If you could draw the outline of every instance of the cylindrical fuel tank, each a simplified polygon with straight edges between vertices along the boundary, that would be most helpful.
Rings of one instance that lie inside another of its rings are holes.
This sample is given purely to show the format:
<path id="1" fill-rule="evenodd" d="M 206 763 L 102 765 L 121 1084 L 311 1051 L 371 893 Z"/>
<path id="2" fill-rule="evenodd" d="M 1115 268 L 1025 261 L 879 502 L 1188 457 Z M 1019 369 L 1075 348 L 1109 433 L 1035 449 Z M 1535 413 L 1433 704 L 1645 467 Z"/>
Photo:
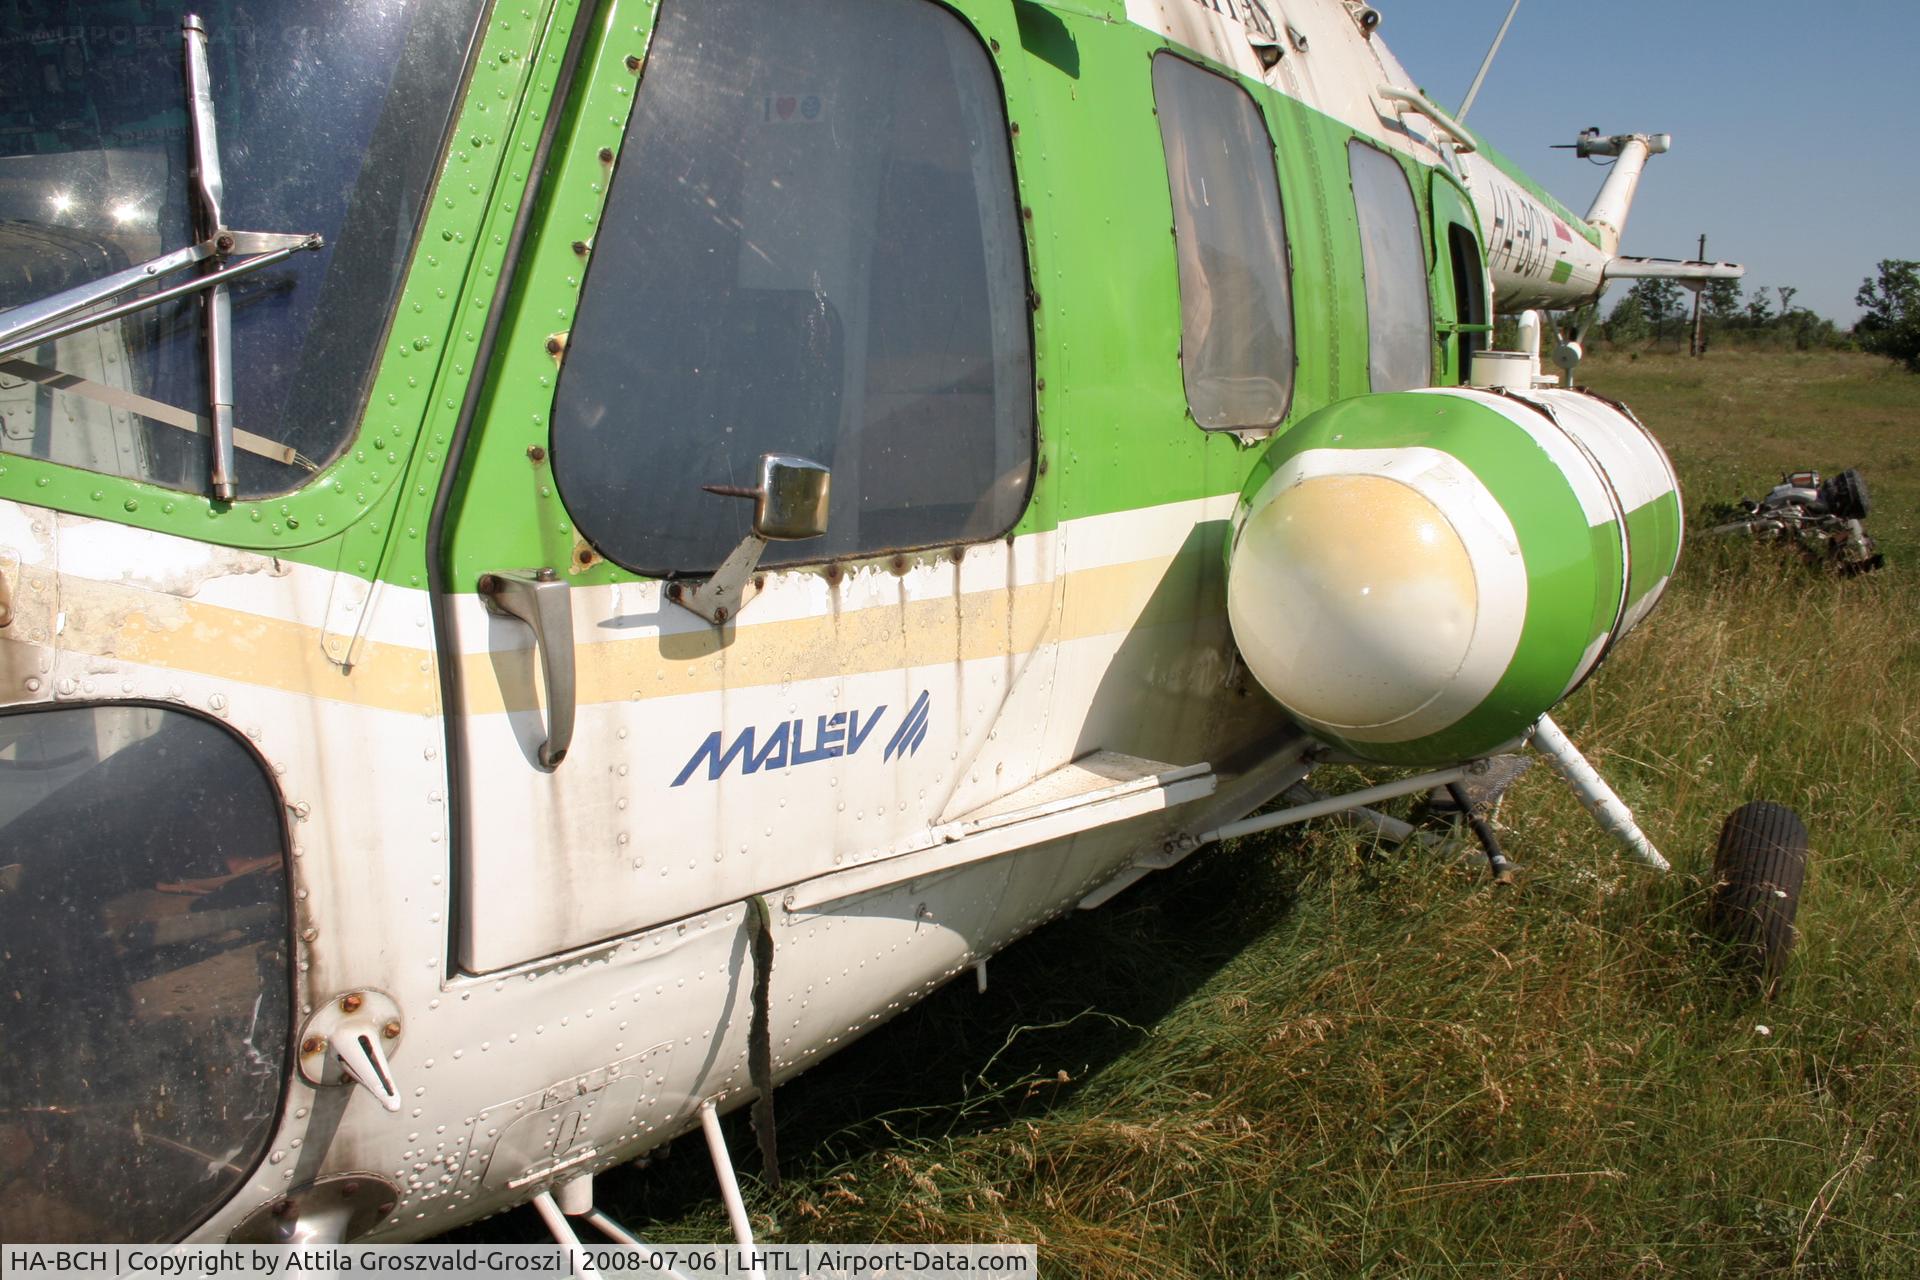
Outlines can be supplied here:
<path id="1" fill-rule="evenodd" d="M 1543 390 L 1520 395 L 1461 387 L 1359 397 L 1321 409 L 1272 441 L 1240 496 L 1228 549 L 1228 606 L 1233 635 L 1252 674 L 1297 721 L 1324 740 L 1364 759 L 1403 764 L 1442 763 L 1482 755 L 1512 740 L 1586 678 L 1614 643 L 1655 606 L 1677 561 L 1683 531 L 1677 477 L 1659 444 L 1623 407 L 1581 391 Z"/>

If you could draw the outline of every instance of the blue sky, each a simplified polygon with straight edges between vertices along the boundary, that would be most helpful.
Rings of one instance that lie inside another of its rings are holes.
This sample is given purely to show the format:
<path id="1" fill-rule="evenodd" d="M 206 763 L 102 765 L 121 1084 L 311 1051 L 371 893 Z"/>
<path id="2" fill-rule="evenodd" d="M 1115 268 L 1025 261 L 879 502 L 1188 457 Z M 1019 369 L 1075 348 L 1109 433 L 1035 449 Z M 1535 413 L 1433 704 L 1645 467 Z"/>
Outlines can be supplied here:
<path id="1" fill-rule="evenodd" d="M 1920 4 L 1912 0 L 1668 0 L 1524 1 L 1467 121 L 1577 212 L 1584 212 L 1605 175 L 1602 169 L 1551 147 L 1592 124 L 1605 132 L 1670 132 L 1674 151 L 1651 161 L 1627 225 L 1625 253 L 1691 258 L 1704 231 L 1710 257 L 1747 266 L 1746 286 L 1797 286 L 1796 302 L 1848 326 L 1857 316 L 1854 293 L 1881 258 L 1920 258 L 1920 160 L 1913 143 L 1920 48 Z M 1443 108 L 1458 106 L 1511 0 L 1373 0 L 1383 17 L 1380 33 L 1413 76 Z M 1610 307 L 1624 287 L 1607 294 Z"/>

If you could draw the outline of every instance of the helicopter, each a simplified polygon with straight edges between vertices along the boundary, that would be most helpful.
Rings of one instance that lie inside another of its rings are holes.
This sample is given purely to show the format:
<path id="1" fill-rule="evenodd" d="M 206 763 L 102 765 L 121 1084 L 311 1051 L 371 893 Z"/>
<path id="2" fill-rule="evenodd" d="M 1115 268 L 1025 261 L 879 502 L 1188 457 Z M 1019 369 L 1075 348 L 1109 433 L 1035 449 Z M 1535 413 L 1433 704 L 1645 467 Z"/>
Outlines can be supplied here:
<path id="1" fill-rule="evenodd" d="M 1421 90 L 1385 45 L 1379 11 L 1351 0 L 422 0 L 206 4 L 8 4 L 0 70 L 0 996 L 0 1235 L 11 1241 L 410 1241 L 530 1201 L 564 1240 L 580 1221 L 629 1240 L 592 1202 L 593 1175 L 699 1130 L 742 1238 L 749 1233 L 717 1115 L 771 1104 L 774 1088 L 1036 928 L 1231 835 L 1472 781 L 1495 754 L 1532 741 L 1632 854 L 1662 857 L 1548 714 L 1659 601 L 1683 541 L 1679 485 L 1663 450 L 1628 410 L 1543 373 L 1539 308 L 1573 308 L 1621 277 L 1730 278 L 1737 265 L 1625 258 L 1619 239 L 1657 134 L 1581 135 L 1580 152 L 1614 161 L 1592 209 L 1576 215 Z M 1378 786 L 1302 797 L 1314 770 L 1336 761 L 1388 769 Z M 1495 315 L 1520 314 L 1520 349 L 1492 349 Z M 1578 335 L 1549 353 L 1571 375 Z"/>

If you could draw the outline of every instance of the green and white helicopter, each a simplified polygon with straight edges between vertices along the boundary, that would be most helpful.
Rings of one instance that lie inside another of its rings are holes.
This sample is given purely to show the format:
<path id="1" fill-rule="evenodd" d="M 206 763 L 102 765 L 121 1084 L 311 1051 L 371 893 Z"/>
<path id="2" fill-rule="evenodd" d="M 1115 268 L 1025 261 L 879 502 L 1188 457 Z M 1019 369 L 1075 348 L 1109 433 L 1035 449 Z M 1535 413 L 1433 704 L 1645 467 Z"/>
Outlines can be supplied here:
<path id="1" fill-rule="evenodd" d="M 1546 715 L 1658 601 L 1682 544 L 1681 502 L 1664 452 L 1624 408 L 1542 376 L 1537 315 L 1517 352 L 1488 350 L 1494 314 L 1582 304 L 1620 276 L 1721 277 L 1737 266 L 1624 259 L 1619 236 L 1655 136 L 1582 137 L 1615 163 L 1586 218 L 1563 207 L 1421 92 L 1383 43 L 1375 10 L 1348 0 L 210 0 L 0 4 L 0 791 L 0 1236 L 8 1240 L 408 1241 L 532 1200 L 560 1233 L 591 1217 L 594 1174 L 703 1128 L 744 1232 L 717 1122 L 1035 928 L 1225 836 L 1455 783 L 1529 737 L 1636 854 L 1660 857 Z M 1295 790 L 1329 760 L 1393 766 L 1379 787 L 1320 799 Z"/>

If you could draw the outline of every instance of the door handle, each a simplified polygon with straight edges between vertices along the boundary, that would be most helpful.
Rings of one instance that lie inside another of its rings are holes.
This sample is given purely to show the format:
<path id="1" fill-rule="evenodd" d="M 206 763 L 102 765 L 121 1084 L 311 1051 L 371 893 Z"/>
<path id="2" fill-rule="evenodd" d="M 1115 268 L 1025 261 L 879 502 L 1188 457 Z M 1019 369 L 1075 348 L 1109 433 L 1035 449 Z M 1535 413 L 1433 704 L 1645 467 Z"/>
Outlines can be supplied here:
<path id="1" fill-rule="evenodd" d="M 548 703 L 548 737 L 538 750 L 540 765 L 549 770 L 557 768 L 568 752 L 574 728 L 576 695 L 574 644 L 569 587 L 551 568 L 492 572 L 480 576 L 478 590 L 491 613 L 515 618 L 532 628 Z"/>

